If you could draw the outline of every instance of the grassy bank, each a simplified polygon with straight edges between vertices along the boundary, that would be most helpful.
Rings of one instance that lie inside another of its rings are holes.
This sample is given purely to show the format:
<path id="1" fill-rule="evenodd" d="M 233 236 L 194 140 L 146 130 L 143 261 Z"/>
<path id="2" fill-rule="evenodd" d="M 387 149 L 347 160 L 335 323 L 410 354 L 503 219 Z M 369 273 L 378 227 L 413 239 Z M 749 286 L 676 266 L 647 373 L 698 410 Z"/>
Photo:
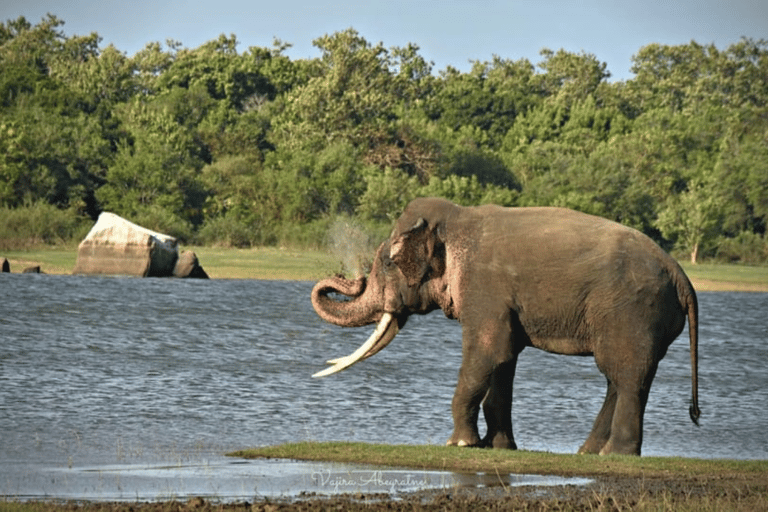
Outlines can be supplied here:
<path id="1" fill-rule="evenodd" d="M 404 445 L 377 445 L 362 443 L 336 442 L 303 442 L 242 450 L 229 455 L 246 458 L 279 458 L 297 460 L 362 463 L 386 466 L 473 473 L 526 474 L 597 477 L 649 478 L 660 479 L 683 476 L 692 478 L 717 474 L 723 476 L 760 477 L 768 487 L 768 461 L 749 461 L 694 459 L 669 457 L 601 456 L 482 449 L 464 449 L 446 446 Z"/>
<path id="2" fill-rule="evenodd" d="M 499 475 L 500 486 L 495 493 L 475 489 L 468 492 L 470 497 L 485 496 L 479 504 L 486 509 L 567 510 L 688 510 L 692 511 L 747 510 L 768 510 L 768 461 L 705 460 L 674 457 L 648 457 L 573 455 L 538 452 L 467 449 L 441 446 L 379 445 L 334 442 L 324 443 L 305 442 L 244 450 L 234 456 L 365 463 L 387 466 Z M 590 477 L 595 482 L 584 488 L 572 488 L 561 492 L 539 489 L 534 492 L 505 487 L 501 476 L 509 474 L 529 474 Z"/>
<path id="3" fill-rule="evenodd" d="M 307 249 L 290 249 L 270 247 L 247 249 L 200 247 L 188 247 L 197 254 L 202 266 L 213 279 L 264 279 L 317 280 L 342 270 L 339 260 L 326 251 Z M 704 263 L 698 265 L 682 264 L 698 291 L 739 291 L 768 292 L 768 267 Z M 8 258 L 12 272 L 20 272 L 26 267 L 40 265 L 44 272 L 54 274 L 69 274 L 75 266 L 77 247 L 42 246 L 34 249 L 23 251 L 8 251 L 0 256 Z"/>
<path id="4" fill-rule="evenodd" d="M 688 263 L 681 264 L 697 291 L 736 291 L 759 292 L 768 292 L 768 267 L 711 263 L 692 265 Z"/>

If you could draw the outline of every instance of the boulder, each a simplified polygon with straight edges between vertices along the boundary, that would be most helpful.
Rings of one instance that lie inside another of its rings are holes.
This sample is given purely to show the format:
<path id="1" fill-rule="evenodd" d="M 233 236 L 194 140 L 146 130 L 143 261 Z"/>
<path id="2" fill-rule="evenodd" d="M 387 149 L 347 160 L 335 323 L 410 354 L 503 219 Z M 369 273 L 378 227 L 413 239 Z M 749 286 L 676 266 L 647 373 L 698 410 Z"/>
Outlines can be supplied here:
<path id="1" fill-rule="evenodd" d="M 200 265 L 196 254 L 192 251 L 183 251 L 179 257 L 174 268 L 173 275 L 178 278 L 197 278 L 208 279 L 209 277 L 202 267 Z"/>
<path id="2" fill-rule="evenodd" d="M 33 266 L 25 268 L 22 272 L 24 274 L 35 273 L 40 274 L 45 272 L 41 272 L 41 268 L 38 264 L 38 266 Z"/>
<path id="3" fill-rule="evenodd" d="M 84 240 L 79 245 L 76 263 L 73 274 L 122 275 L 142 277 L 168 277 L 173 275 L 174 267 L 178 258 L 178 247 L 176 238 L 146 229 L 109 212 L 103 212 Z"/>

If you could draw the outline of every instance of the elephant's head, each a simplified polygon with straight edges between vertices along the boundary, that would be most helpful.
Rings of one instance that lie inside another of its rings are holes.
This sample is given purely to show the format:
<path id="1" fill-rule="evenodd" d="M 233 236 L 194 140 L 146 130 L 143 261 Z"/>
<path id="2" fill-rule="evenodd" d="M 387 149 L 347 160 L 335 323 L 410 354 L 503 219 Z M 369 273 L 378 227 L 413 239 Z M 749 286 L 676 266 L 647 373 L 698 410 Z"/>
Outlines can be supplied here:
<path id="1" fill-rule="evenodd" d="M 356 351 L 348 356 L 328 361 L 332 366 L 313 375 L 319 377 L 338 372 L 363 359 L 370 357 L 385 347 L 395 336 L 411 314 L 425 314 L 442 306 L 448 315 L 450 310 L 445 307 L 450 304 L 445 278 L 446 260 L 445 227 L 446 216 L 454 206 L 444 200 L 425 200 L 412 202 L 397 222 L 390 238 L 378 247 L 369 277 L 351 280 L 338 276 L 320 281 L 312 290 L 312 303 L 319 316 L 330 323 L 347 327 L 355 327 L 377 323 L 377 328 L 368 340 Z M 346 296 L 348 300 L 333 298 L 329 294 L 338 294 Z"/>

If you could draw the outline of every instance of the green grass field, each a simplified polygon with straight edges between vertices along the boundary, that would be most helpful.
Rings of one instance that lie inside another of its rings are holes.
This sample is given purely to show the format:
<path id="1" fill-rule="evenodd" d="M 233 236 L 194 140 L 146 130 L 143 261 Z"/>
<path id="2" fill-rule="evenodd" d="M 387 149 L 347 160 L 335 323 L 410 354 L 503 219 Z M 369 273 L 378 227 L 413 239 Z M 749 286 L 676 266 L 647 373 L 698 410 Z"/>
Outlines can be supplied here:
<path id="1" fill-rule="evenodd" d="M 340 271 L 342 265 L 327 252 L 316 250 L 293 250 L 270 247 L 247 249 L 200 247 L 186 247 L 181 250 L 191 250 L 196 253 L 201 264 L 211 278 L 218 279 L 269 279 L 292 280 L 316 280 Z M 31 266 L 40 265 L 43 272 L 51 274 L 70 274 L 75 265 L 77 254 L 77 247 L 49 247 L 43 246 L 31 250 L 15 251 L 7 251 L 0 256 L 9 259 L 12 273 L 18 273 Z"/>
<path id="2" fill-rule="evenodd" d="M 267 279 L 290 280 L 317 280 L 341 271 L 342 263 L 327 251 L 318 250 L 290 249 L 270 247 L 246 249 L 199 247 L 186 247 L 196 253 L 201 264 L 212 279 Z M 768 267 L 706 263 L 695 265 L 684 263 L 683 267 L 698 291 L 741 291 L 768 292 Z M 8 251 L 0 257 L 6 257 L 10 262 L 12 272 L 17 273 L 30 266 L 40 265 L 44 272 L 52 274 L 69 274 L 75 266 L 77 247 L 43 247 L 23 251 Z"/>
<path id="3" fill-rule="evenodd" d="M 682 263 L 683 267 L 698 291 L 716 291 L 725 289 L 741 291 L 757 291 L 768 292 L 768 266 L 754 266 L 727 264 L 707 263 L 692 265 L 688 263 Z"/>

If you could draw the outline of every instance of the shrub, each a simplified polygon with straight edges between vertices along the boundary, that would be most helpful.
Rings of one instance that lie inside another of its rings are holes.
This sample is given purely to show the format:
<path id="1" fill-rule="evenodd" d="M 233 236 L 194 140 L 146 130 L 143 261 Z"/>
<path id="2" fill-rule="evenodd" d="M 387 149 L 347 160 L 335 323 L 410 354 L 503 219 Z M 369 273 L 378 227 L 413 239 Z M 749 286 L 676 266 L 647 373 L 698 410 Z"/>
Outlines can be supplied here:
<path id="1" fill-rule="evenodd" d="M 4 207 L 0 209 L 0 249 L 7 250 L 14 250 L 25 249 L 36 245 L 45 244 L 53 245 L 77 243 L 84 238 L 92 225 L 92 221 L 88 218 L 80 215 L 72 209 L 60 209 L 52 205 L 42 202 L 37 202 L 14 208 Z"/>
<path id="2" fill-rule="evenodd" d="M 142 227 L 167 235 L 171 236 L 183 243 L 191 239 L 192 235 L 192 227 L 190 222 L 180 217 L 167 209 L 153 205 L 142 207 L 137 210 L 128 220 Z"/>
<path id="3" fill-rule="evenodd" d="M 256 228 L 230 211 L 227 214 L 208 218 L 201 227 L 196 236 L 196 243 L 202 245 L 243 248 L 250 247 L 254 245 L 273 245 L 262 243 L 267 241 L 271 238 L 265 235 L 262 231 Z"/>
<path id="4" fill-rule="evenodd" d="M 738 262 L 752 264 L 763 264 L 768 263 L 768 240 L 764 235 L 760 235 L 749 231 L 743 231 L 733 238 L 721 237 L 718 242 L 716 254 L 716 259 L 725 262 Z"/>

